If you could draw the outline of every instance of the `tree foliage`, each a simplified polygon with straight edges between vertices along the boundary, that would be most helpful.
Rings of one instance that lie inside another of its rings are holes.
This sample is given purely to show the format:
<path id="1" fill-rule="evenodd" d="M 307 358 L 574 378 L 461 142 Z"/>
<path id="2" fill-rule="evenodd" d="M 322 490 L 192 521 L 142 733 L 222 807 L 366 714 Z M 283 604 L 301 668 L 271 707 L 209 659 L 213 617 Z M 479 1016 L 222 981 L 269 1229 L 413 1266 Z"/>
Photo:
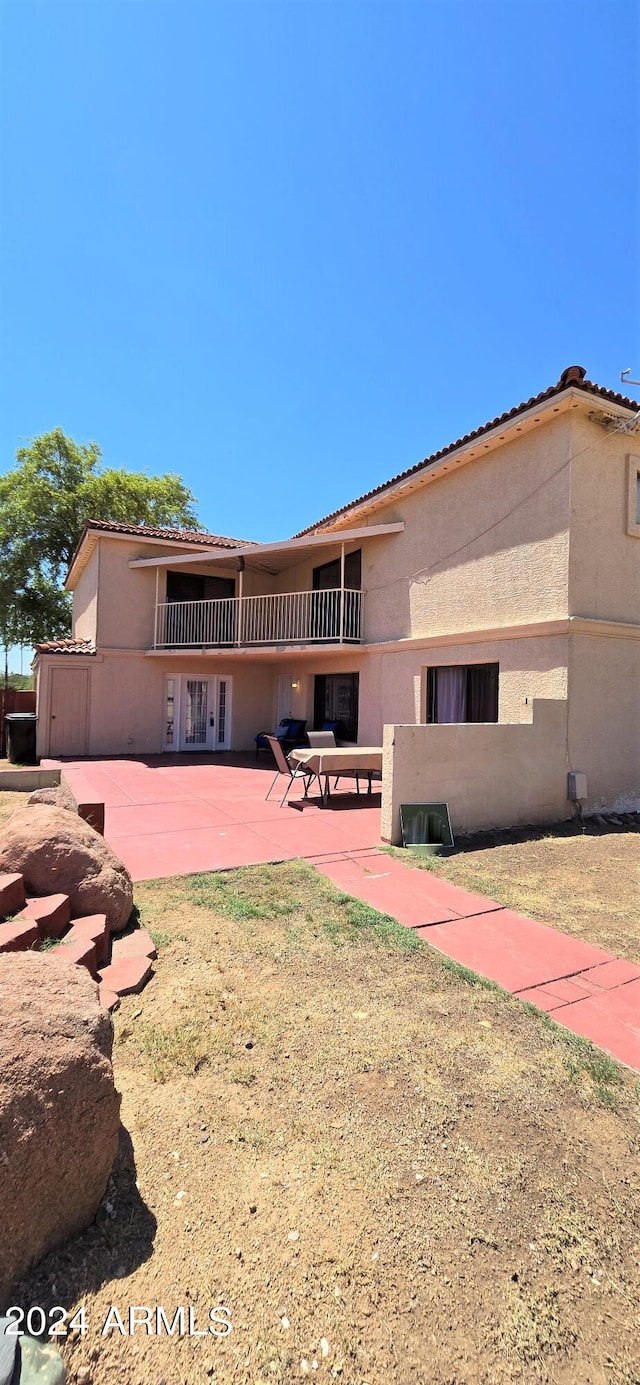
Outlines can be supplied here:
<path id="1" fill-rule="evenodd" d="M 145 525 L 198 528 L 194 497 L 176 473 L 155 476 L 104 467 L 98 443 L 78 444 L 59 428 L 34 439 L 16 452 L 16 466 L 0 477 L 0 641 L 5 649 L 14 644 L 31 644 L 66 634 L 70 628 L 70 599 L 61 586 L 87 518 Z"/>

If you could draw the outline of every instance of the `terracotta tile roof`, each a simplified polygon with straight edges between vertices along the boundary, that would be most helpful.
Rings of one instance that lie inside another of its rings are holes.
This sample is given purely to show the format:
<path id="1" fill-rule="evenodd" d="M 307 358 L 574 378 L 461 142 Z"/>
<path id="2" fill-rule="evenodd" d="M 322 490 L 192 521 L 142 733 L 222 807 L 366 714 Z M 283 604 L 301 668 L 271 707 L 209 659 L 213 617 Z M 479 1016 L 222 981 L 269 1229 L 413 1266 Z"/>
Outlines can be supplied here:
<path id="1" fill-rule="evenodd" d="M 231 549 L 249 544 L 254 541 L 238 539 L 212 534 L 206 532 L 164 527 L 131 524 L 93 519 L 84 522 L 82 539 L 87 530 L 103 531 L 143 536 L 180 542 L 214 546 Z"/>
<path id="2" fill-rule="evenodd" d="M 628 398 L 620 393 L 601 386 L 586 379 L 586 370 L 580 366 L 569 366 L 562 374 L 558 382 L 460 438 L 416 464 L 348 503 L 293 536 L 297 538 L 308 534 L 333 521 L 353 508 L 373 498 L 399 482 L 421 471 L 462 446 L 473 441 L 498 426 L 562 393 L 565 389 L 576 389 L 637 412 L 640 408 L 640 401 Z"/>
<path id="3" fill-rule="evenodd" d="M 39 643 L 34 646 L 38 653 L 56 653 L 68 655 L 80 654 L 87 655 L 92 655 L 96 653 L 96 647 L 92 640 L 75 639 L 70 637 Z"/>

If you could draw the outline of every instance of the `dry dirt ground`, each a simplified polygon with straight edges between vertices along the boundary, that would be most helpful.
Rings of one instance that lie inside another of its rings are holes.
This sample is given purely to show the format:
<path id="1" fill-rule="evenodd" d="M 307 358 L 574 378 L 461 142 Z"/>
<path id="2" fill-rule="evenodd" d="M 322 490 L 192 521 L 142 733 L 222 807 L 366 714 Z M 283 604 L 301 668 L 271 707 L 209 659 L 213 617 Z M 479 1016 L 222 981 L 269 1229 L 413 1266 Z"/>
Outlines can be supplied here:
<path id="1" fill-rule="evenodd" d="M 583 828 L 569 823 L 538 832 L 525 831 L 499 832 L 470 838 L 451 857 L 421 860 L 404 851 L 392 851 L 407 864 L 426 866 L 453 883 L 484 894 L 513 909 L 640 964 L 640 814 L 635 823 L 620 829 L 586 820 Z"/>
<path id="2" fill-rule="evenodd" d="M 0 791 L 0 825 L 9 819 L 12 813 L 18 809 L 26 805 L 29 794 L 16 791 Z"/>
<path id="3" fill-rule="evenodd" d="M 636 1385 L 640 1379 L 640 1087 L 636 1077 L 513 999 L 444 962 L 413 934 L 343 895 L 303 862 L 145 884 L 136 890 L 140 914 L 160 946 L 154 976 L 141 996 L 126 998 L 115 1018 L 114 1064 L 125 1130 L 119 1164 L 95 1226 L 43 1261 L 15 1293 L 15 1303 L 85 1307 L 87 1332 L 64 1345 L 70 1380 L 103 1385 L 285 1385 L 308 1378 L 354 1385 L 495 1385 L 512 1380 L 570 1385 Z M 180 1304 L 202 1332 L 211 1306 L 226 1306 L 234 1329 L 225 1337 L 100 1334 L 112 1304 L 126 1325 L 130 1306 L 163 1307 L 169 1323 Z"/>

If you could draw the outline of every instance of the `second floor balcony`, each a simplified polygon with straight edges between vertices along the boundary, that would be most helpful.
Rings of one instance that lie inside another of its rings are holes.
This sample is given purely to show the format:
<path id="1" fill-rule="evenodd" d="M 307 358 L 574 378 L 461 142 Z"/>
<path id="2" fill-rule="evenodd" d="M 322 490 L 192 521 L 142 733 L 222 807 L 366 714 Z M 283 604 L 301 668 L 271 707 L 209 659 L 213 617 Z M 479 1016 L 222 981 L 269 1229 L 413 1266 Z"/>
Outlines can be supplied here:
<path id="1" fill-rule="evenodd" d="M 360 643 L 362 639 L 362 591 L 345 588 L 328 589 L 195 601 L 176 601 L 157 604 L 155 612 L 154 650 L 209 649 L 257 646 L 336 643 Z"/>

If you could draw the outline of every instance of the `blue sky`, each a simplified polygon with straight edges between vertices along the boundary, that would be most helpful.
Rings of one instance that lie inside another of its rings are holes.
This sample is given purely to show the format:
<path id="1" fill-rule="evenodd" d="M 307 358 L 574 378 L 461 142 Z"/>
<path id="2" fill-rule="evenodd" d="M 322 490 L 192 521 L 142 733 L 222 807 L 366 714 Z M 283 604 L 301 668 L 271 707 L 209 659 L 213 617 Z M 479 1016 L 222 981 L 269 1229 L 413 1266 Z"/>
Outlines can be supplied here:
<path id="1" fill-rule="evenodd" d="M 616 387 L 623 366 L 640 376 L 638 261 L 638 8 L 631 1 L 433 0 L 298 0 L 294 2 L 117 0 L 7 1 L 1 6 L 2 302 L 0 469 L 7 469 L 22 441 L 59 424 L 78 440 L 97 439 L 107 463 L 151 471 L 179 470 L 198 498 L 201 522 L 217 532 L 262 539 L 288 535 L 555 380 L 568 363 L 585 364 L 591 379 Z"/>

